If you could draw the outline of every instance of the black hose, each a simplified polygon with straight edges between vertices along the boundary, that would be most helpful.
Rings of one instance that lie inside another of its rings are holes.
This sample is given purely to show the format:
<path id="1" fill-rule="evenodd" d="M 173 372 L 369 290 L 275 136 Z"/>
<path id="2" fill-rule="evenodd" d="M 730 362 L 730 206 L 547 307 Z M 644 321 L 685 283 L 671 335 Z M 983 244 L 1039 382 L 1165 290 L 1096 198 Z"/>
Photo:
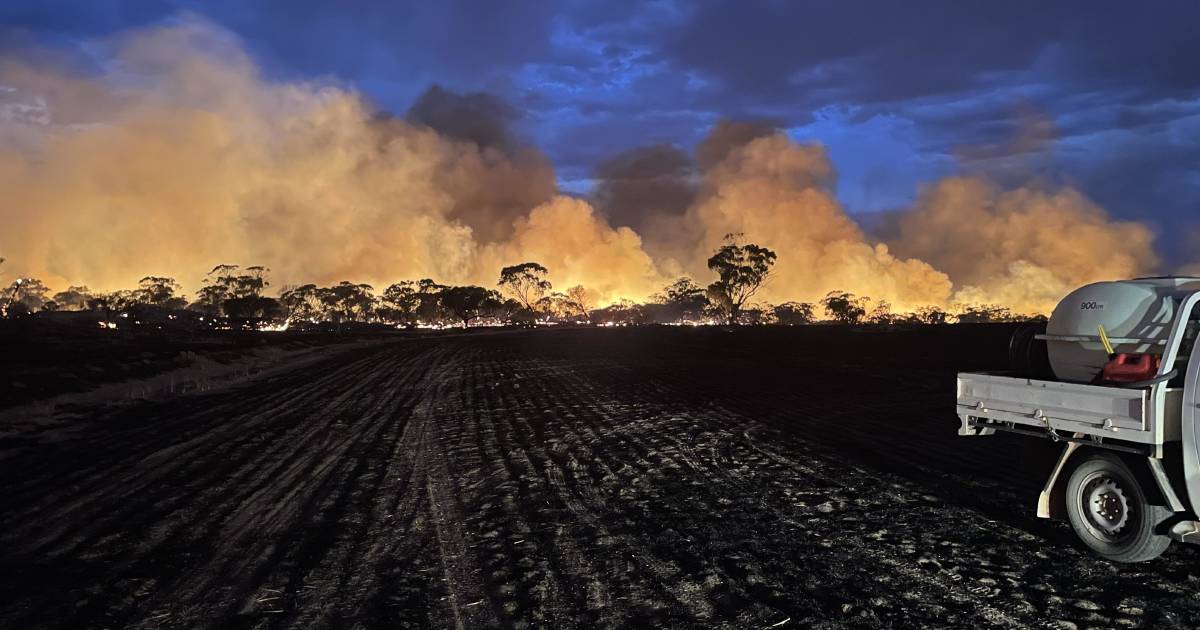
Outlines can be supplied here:
<path id="1" fill-rule="evenodd" d="M 1033 321 L 1024 323 L 1016 329 L 1010 339 L 1009 348 L 1010 369 L 1016 375 L 1039 380 L 1049 380 L 1055 377 L 1050 365 L 1046 341 L 1035 338 L 1038 334 L 1045 334 L 1047 325 L 1046 321 Z"/>
<path id="2" fill-rule="evenodd" d="M 1112 383 L 1118 387 L 1134 389 L 1138 388 L 1149 387 L 1159 383 L 1168 381 L 1178 375 L 1178 369 L 1174 369 L 1167 373 L 1148 380 L 1126 383 Z"/>

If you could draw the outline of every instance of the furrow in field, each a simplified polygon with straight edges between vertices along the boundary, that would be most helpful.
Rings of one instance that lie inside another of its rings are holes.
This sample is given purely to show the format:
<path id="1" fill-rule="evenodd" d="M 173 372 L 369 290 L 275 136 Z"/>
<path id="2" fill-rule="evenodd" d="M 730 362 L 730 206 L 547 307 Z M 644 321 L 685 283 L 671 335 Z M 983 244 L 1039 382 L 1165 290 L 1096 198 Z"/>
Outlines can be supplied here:
<path id="1" fill-rule="evenodd" d="M 741 494 L 750 496 L 761 495 L 758 500 L 759 506 L 778 513 L 784 525 L 796 525 L 799 519 L 813 514 L 778 508 L 778 492 L 763 493 L 758 486 L 760 478 L 778 478 L 777 470 L 759 471 L 752 477 L 743 472 L 751 468 L 763 468 L 761 453 L 732 453 L 727 447 L 734 432 L 728 430 L 715 433 L 706 432 L 700 427 L 680 427 L 686 429 L 673 434 L 690 436 L 693 443 L 697 438 L 709 440 L 707 457 L 685 456 L 684 461 L 697 473 L 708 477 L 707 467 L 698 464 L 706 459 L 712 461 L 716 468 Z M 906 566 L 896 563 L 901 569 L 897 571 L 919 588 L 938 590 L 949 599 L 960 600 L 968 599 L 973 593 L 958 584 L 962 577 L 955 574 L 929 575 L 922 571 L 908 570 Z M 815 479 L 831 486 L 841 486 L 846 499 L 838 504 L 823 502 L 820 507 L 832 512 L 852 502 L 851 498 L 865 494 L 875 494 L 876 486 L 851 488 L 846 486 L 844 470 L 838 470 L 836 478 L 818 473 L 810 467 L 801 467 L 808 474 L 799 480 L 794 477 L 790 481 L 798 485 L 811 486 Z M 984 603 L 979 614 L 986 623 L 1008 626 L 1018 626 L 1028 621 L 1011 611 Z M 853 555 L 869 558 L 879 555 L 865 545 L 851 543 Z M 881 489 L 884 501 L 897 499 L 895 490 L 885 486 Z M 754 424 L 731 417 L 732 423 L 726 422 L 734 430 Z M 679 448 L 685 452 L 695 449 L 679 439 Z M 673 431 L 655 431 L 655 436 L 671 436 Z M 662 452 L 663 448 L 655 448 L 654 452 Z"/>
<path id="2" fill-rule="evenodd" d="M 323 395 L 331 402 L 323 407 L 306 410 L 308 414 L 273 424 L 282 434 L 269 441 L 277 447 L 271 449 L 237 448 L 229 452 L 216 448 L 200 449 L 187 465 L 192 469 L 201 468 L 205 483 L 196 487 L 204 489 L 205 501 L 184 502 L 176 493 L 168 475 L 175 472 L 172 466 L 146 472 L 155 479 L 147 486 L 167 495 L 160 497 L 152 494 L 142 498 L 142 504 L 149 506 L 174 502 L 186 511 L 177 515 L 161 511 L 159 518 L 166 516 L 184 516 L 158 522 L 145 538 L 146 532 L 139 533 L 138 519 L 155 518 L 155 514 L 140 512 L 137 505 L 118 507 L 112 528 L 117 528 L 116 537 L 110 535 L 97 542 L 107 549 L 121 550 L 124 537 L 144 552 L 171 550 L 182 559 L 196 555 L 207 546 L 206 540 L 220 539 L 223 521 L 237 516 L 236 506 L 256 504 L 249 498 L 265 484 L 282 481 L 285 488 L 287 479 L 298 479 L 300 475 L 313 475 L 313 479 L 321 479 L 321 469 L 299 464 L 298 453 L 312 460 L 318 459 L 309 453 L 335 452 L 351 442 L 354 431 L 343 432 L 343 436 L 332 440 L 318 437 L 342 417 L 335 412 L 348 409 L 359 386 L 374 383 L 369 379 L 359 379 L 357 386 L 354 379 L 340 386 L 348 395 L 338 396 Z M 376 365 L 367 367 L 363 375 L 389 373 Z M 330 422 L 313 422 L 324 413 L 330 418 Z M 356 375 L 358 370 L 340 374 L 343 378 Z M 139 573 L 135 562 L 129 568 L 131 574 Z M 118 567 L 108 567 L 106 573 L 112 575 Z M 118 590 L 125 587 L 117 580 L 113 587 Z M 128 519 L 121 523 L 122 514 Z M 266 500 L 260 495 L 256 501 Z"/>
<path id="3" fill-rule="evenodd" d="M 181 415 L 177 407 L 168 403 L 120 411 L 116 415 L 93 420 L 89 431 L 80 439 L 86 439 L 89 446 L 66 479 L 57 479 L 63 492 L 39 495 L 32 509 L 19 514 L 23 520 L 60 522 L 64 514 L 78 516 L 87 504 L 104 493 L 97 490 L 111 491 L 116 481 L 126 497 L 141 496 L 150 480 L 145 476 L 145 470 L 185 466 L 217 444 L 224 448 L 235 448 L 259 441 L 260 431 L 272 428 L 258 425 L 266 418 L 276 422 L 290 418 L 289 411 L 322 401 L 319 397 L 326 384 L 346 378 L 348 370 L 357 376 L 365 375 L 371 368 L 370 358 L 343 365 L 318 382 L 281 390 L 264 387 L 271 395 L 257 406 L 252 399 L 245 402 L 242 412 L 231 416 L 210 407 L 191 407 L 193 413 Z M 108 433 L 114 425 L 131 427 L 118 431 L 120 444 L 108 444 Z M 33 477 L 30 484 L 45 483 L 44 479 Z M 215 401 L 214 396 L 201 397 L 207 401 Z M 239 401 L 242 396 L 224 396 Z M 83 483 L 74 483 L 75 479 L 88 480 Z M 156 415 L 146 418 L 147 410 Z"/>
<path id="4" fill-rule="evenodd" d="M 169 589 L 179 597 L 200 600 L 214 592 L 225 594 L 226 608 L 221 614 L 251 616 L 270 614 L 273 622 L 293 622 L 298 601 L 318 595 L 310 591 L 325 583 L 313 574 L 316 567 L 341 550 L 350 528 L 345 519 L 357 519 L 357 508 L 363 499 L 362 490 L 378 482 L 371 470 L 372 454 L 388 447 L 388 435 L 397 435 L 395 409 L 406 409 L 412 396 L 411 389 L 421 372 L 394 369 L 391 365 L 380 365 L 381 373 L 395 372 L 393 379 L 376 383 L 383 396 L 372 399 L 369 407 L 352 412 L 361 418 L 338 432 L 347 438 L 323 445 L 316 451 L 297 450 L 302 456 L 270 478 L 270 483 L 240 501 L 234 515 L 220 523 L 217 535 L 229 547 L 185 580 Z"/>

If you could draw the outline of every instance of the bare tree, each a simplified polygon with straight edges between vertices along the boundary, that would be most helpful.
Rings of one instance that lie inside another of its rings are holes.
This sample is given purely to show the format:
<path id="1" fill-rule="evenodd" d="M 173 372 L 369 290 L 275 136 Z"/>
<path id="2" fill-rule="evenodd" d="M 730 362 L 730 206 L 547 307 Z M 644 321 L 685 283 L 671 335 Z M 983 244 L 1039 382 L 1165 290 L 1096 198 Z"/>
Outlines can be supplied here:
<path id="1" fill-rule="evenodd" d="M 737 323 L 738 316 L 744 306 L 767 281 L 772 267 L 777 257 L 775 253 L 767 248 L 752 244 L 741 245 L 737 243 L 737 235 L 728 235 L 726 244 L 719 248 L 707 262 L 709 269 L 718 273 L 719 279 L 707 288 L 708 297 L 724 316 L 728 324 L 732 325 Z"/>
<path id="2" fill-rule="evenodd" d="M 499 288 L 518 301 L 527 309 L 534 310 L 536 303 L 552 289 L 551 283 L 547 280 L 548 270 L 543 266 L 535 262 L 526 262 L 518 265 L 504 267 L 501 271 L 498 283 Z"/>

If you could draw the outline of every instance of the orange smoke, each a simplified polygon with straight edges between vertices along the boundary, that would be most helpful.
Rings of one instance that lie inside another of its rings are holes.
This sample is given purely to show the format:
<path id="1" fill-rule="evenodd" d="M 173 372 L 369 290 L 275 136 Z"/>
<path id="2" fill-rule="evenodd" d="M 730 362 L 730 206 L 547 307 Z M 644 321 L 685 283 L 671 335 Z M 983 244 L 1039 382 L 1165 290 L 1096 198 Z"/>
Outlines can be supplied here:
<path id="1" fill-rule="evenodd" d="M 1028 188 L 1004 191 L 978 179 L 948 178 L 924 191 L 914 209 L 901 215 L 893 247 L 902 254 L 918 257 L 947 272 L 958 288 L 954 300 L 967 303 L 987 302 L 1007 305 L 1021 311 L 1046 311 L 1063 295 L 1079 285 L 1106 279 L 1126 278 L 1145 273 L 1159 264 L 1152 247 L 1153 235 L 1148 228 L 1138 223 L 1113 221 L 1104 211 L 1073 189 L 1044 191 Z"/>
<path id="2" fill-rule="evenodd" d="M 889 300 L 898 310 L 960 302 L 1002 303 L 1023 311 L 1047 311 L 1063 292 L 1082 282 L 1140 274 L 1156 265 L 1149 229 L 1136 223 L 1116 222 L 1075 190 L 1001 190 L 974 178 L 937 182 L 897 219 L 895 235 L 882 243 L 868 236 L 842 208 L 833 193 L 835 174 L 822 146 L 802 145 L 764 126 L 723 124 L 700 146 L 695 177 L 669 147 L 638 158 L 666 160 L 656 177 L 636 195 L 603 194 L 601 215 L 587 201 L 556 195 L 553 169 L 541 152 L 516 146 L 488 124 L 473 127 L 505 141 L 493 143 L 379 114 L 359 93 L 331 82 L 276 82 L 265 79 L 232 35 L 202 20 L 186 19 L 175 26 L 138 31 L 113 40 L 115 61 L 104 74 L 86 76 L 49 65 L 0 58 L 0 255 L 7 257 L 8 275 L 37 276 L 56 288 L 83 283 L 101 291 L 129 287 L 146 274 L 174 276 L 192 290 L 217 262 L 271 267 L 273 284 L 351 280 L 377 285 L 427 276 L 442 282 L 493 285 L 500 267 L 533 259 L 547 266 L 557 290 L 582 283 L 602 304 L 621 298 L 644 299 L 683 272 L 705 284 L 712 277 L 704 262 L 726 234 L 735 233 L 778 252 L 777 273 L 760 295 L 765 301 L 817 300 L 832 289 Z M 453 95 L 438 92 L 422 106 L 434 108 Z M 654 204 L 659 189 L 671 194 L 670 203 Z M 624 176 L 644 162 L 619 164 Z M 419 119 L 441 120 L 425 110 Z"/>
<path id="3" fill-rule="evenodd" d="M 858 225 L 845 213 L 833 195 L 833 170 L 822 147 L 797 145 L 782 134 L 772 134 L 733 150 L 705 174 L 704 188 L 697 202 L 690 208 L 683 222 L 695 241 L 686 268 L 699 275 L 706 259 L 728 233 L 742 233 L 749 240 L 773 249 L 779 256 L 773 279 L 760 296 L 767 301 L 816 300 L 833 290 L 844 289 L 890 301 L 901 310 L 946 302 L 952 287 L 946 276 L 922 261 L 899 259 L 891 255 L 886 245 L 870 245 Z"/>

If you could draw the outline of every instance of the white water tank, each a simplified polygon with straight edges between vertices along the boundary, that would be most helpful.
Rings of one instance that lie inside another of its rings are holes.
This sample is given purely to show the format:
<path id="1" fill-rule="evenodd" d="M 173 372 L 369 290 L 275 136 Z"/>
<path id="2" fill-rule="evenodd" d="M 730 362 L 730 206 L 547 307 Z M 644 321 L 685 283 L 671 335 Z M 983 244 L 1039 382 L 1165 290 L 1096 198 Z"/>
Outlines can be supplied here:
<path id="1" fill-rule="evenodd" d="M 1165 277 L 1095 283 L 1076 289 L 1061 300 L 1050 317 L 1045 336 L 1050 364 L 1057 378 L 1063 381 L 1084 383 L 1091 382 L 1102 370 L 1109 358 L 1099 336 L 1099 326 L 1102 324 L 1116 352 L 1161 354 L 1164 350 L 1172 322 L 1183 297 L 1200 289 L 1200 277 Z"/>

